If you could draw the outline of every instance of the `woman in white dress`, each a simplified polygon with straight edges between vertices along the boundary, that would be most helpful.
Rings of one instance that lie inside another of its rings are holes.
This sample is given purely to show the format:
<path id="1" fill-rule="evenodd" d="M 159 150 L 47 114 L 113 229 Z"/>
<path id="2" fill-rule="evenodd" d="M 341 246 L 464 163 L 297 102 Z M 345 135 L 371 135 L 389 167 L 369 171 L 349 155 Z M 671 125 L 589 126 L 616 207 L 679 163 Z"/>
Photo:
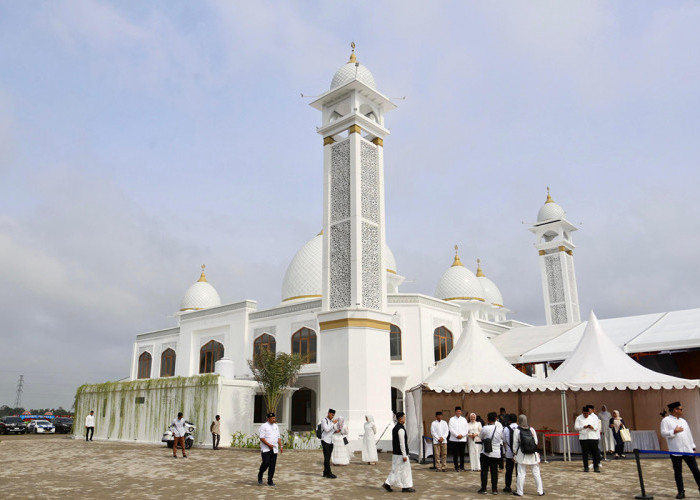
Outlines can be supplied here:
<path id="1" fill-rule="evenodd" d="M 341 466 L 342 465 L 349 465 L 350 459 L 349 447 L 344 442 L 348 434 L 348 426 L 345 424 L 343 416 L 336 417 L 338 421 L 337 423 L 338 431 L 333 434 L 333 449 L 331 457 L 331 461 L 333 465 Z"/>
<path id="2" fill-rule="evenodd" d="M 476 420 L 476 414 L 470 412 L 468 426 L 468 447 L 470 467 L 472 471 L 480 471 L 480 460 L 479 456 L 480 452 L 480 443 L 479 434 L 482 429 L 481 423 Z"/>
<path id="3" fill-rule="evenodd" d="M 372 415 L 366 415 L 366 421 L 364 425 L 364 430 L 362 454 L 362 462 L 365 462 L 370 465 L 375 465 L 378 459 L 378 457 L 375 439 L 376 431 L 376 426 Z"/>

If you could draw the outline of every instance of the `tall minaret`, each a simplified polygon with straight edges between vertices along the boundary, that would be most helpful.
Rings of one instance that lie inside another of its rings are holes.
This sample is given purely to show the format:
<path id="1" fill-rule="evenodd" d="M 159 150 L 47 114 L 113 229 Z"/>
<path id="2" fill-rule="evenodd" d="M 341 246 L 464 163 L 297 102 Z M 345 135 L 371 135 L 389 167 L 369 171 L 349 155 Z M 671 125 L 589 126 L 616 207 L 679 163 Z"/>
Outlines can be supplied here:
<path id="1" fill-rule="evenodd" d="M 570 234 L 578 229 L 566 219 L 564 210 L 551 199 L 548 186 L 546 202 L 538 213 L 537 222 L 530 229 L 536 236 L 536 248 L 539 252 L 539 257 L 544 299 L 546 319 L 546 324 L 555 324 L 576 323 L 580 322 L 579 304 L 574 266 L 573 251 L 575 247 Z"/>
<path id="2" fill-rule="evenodd" d="M 389 337 L 391 315 L 387 314 L 387 286 L 382 254 L 385 247 L 385 227 L 383 157 L 383 139 L 390 133 L 384 126 L 384 113 L 395 108 L 389 99 L 376 90 L 374 79 L 370 71 L 356 60 L 353 42 L 350 60 L 335 73 L 329 90 L 310 104 L 322 113 L 322 125 L 316 130 L 323 138 L 324 161 L 323 270 L 322 312 L 318 316 L 321 333 L 319 359 L 321 375 L 320 410 L 323 416 L 330 406 L 350 421 L 351 438 L 357 439 L 363 428 L 364 417 L 368 412 L 374 415 L 379 429 L 391 420 L 391 383 Z"/>

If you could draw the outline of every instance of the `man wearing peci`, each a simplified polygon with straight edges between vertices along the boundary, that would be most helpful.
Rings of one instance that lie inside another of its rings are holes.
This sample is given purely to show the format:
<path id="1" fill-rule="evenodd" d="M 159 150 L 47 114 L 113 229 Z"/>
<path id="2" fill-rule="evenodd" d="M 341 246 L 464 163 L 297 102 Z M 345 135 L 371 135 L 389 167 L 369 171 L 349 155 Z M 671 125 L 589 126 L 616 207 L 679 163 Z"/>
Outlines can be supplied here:
<path id="1" fill-rule="evenodd" d="M 333 450 L 333 435 L 338 430 L 337 423 L 337 419 L 334 418 L 336 413 L 334 409 L 329 409 L 327 416 L 320 422 L 321 430 L 321 441 L 324 459 L 324 464 L 323 477 L 326 478 L 335 479 L 337 476 L 332 473 L 330 463 Z"/>
<path id="2" fill-rule="evenodd" d="M 666 438 L 669 452 L 688 453 L 696 453 L 696 447 L 687 421 L 682 417 L 683 413 L 683 409 L 680 402 L 675 402 L 668 405 L 670 414 L 662 419 L 660 432 L 664 438 Z M 670 454 L 674 472 L 674 476 L 678 492 L 676 498 L 679 499 L 685 498 L 685 494 L 682 473 L 682 463 L 685 461 L 692 473 L 699 490 L 700 488 L 700 472 L 695 457 L 690 455 L 678 455 Z"/>
<path id="3" fill-rule="evenodd" d="M 448 423 L 443 420 L 441 411 L 436 411 L 436 418 L 431 425 L 431 433 L 433 440 L 433 452 L 435 459 L 435 463 L 436 471 L 441 472 L 446 472 L 446 466 L 447 444 L 447 439 L 449 435 Z"/>
<path id="4" fill-rule="evenodd" d="M 468 430 L 468 422 L 462 415 L 462 410 L 460 406 L 456 406 L 455 409 L 455 415 L 450 418 L 448 428 L 449 426 L 449 440 L 453 445 L 453 451 L 454 457 L 453 459 L 455 472 L 464 471 L 464 459 Z"/>
<path id="5" fill-rule="evenodd" d="M 263 423 L 259 430 L 262 463 L 259 469 L 258 478 L 258 485 L 262 485 L 264 472 L 268 470 L 268 479 L 267 484 L 270 486 L 275 486 L 273 479 L 276 466 L 277 455 L 282 453 L 282 445 L 279 428 L 276 422 L 276 417 L 275 413 L 271 412 L 267 414 L 267 421 Z"/>

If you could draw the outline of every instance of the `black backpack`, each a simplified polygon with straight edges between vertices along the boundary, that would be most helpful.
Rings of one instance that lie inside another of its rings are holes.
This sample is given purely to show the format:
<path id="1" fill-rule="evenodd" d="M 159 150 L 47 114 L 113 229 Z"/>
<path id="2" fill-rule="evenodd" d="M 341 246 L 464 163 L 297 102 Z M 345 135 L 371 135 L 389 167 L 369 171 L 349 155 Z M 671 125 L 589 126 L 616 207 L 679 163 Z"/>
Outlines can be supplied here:
<path id="1" fill-rule="evenodd" d="M 534 438 L 532 434 L 530 429 L 523 429 L 519 427 L 518 428 L 520 431 L 519 442 L 520 440 L 520 449 L 523 454 L 533 454 L 537 452 L 537 446 Z"/>
<path id="2" fill-rule="evenodd" d="M 316 437 L 319 439 L 323 438 L 322 437 L 322 426 L 320 421 L 316 429 Z"/>

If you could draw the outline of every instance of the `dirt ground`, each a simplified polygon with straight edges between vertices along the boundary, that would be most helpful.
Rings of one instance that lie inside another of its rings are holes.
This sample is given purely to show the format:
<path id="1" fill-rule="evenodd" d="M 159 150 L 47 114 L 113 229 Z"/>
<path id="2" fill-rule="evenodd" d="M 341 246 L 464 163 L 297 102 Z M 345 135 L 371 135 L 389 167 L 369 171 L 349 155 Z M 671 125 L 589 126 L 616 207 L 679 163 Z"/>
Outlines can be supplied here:
<path id="1" fill-rule="evenodd" d="M 320 451 L 286 451 L 279 457 L 275 477 L 276 487 L 258 486 L 256 478 L 260 460 L 259 452 L 251 450 L 192 448 L 187 459 L 173 459 L 171 450 L 164 446 L 99 441 L 87 442 L 60 435 L 0 436 L 0 497 L 5 498 L 233 498 L 372 499 L 397 497 L 470 499 L 485 498 L 476 493 L 479 487 L 479 472 L 437 473 L 425 465 L 413 464 L 412 469 L 416 494 L 387 493 L 380 487 L 390 470 L 390 454 L 380 454 L 380 462 L 375 466 L 363 465 L 357 452 L 349 466 L 334 468 L 335 480 L 321 478 L 322 456 Z M 629 458 L 625 460 L 604 462 L 601 474 L 583 473 L 580 461 L 541 464 L 546 498 L 584 499 L 607 498 L 631 498 L 640 493 L 635 461 Z M 658 499 L 673 499 L 676 494 L 670 459 L 647 459 L 642 462 L 647 493 Z M 684 472 L 687 498 L 700 498 L 688 468 Z M 536 496 L 534 482 L 530 475 L 525 481 L 525 497 Z M 503 487 L 502 475 L 499 479 L 499 488 Z"/>

